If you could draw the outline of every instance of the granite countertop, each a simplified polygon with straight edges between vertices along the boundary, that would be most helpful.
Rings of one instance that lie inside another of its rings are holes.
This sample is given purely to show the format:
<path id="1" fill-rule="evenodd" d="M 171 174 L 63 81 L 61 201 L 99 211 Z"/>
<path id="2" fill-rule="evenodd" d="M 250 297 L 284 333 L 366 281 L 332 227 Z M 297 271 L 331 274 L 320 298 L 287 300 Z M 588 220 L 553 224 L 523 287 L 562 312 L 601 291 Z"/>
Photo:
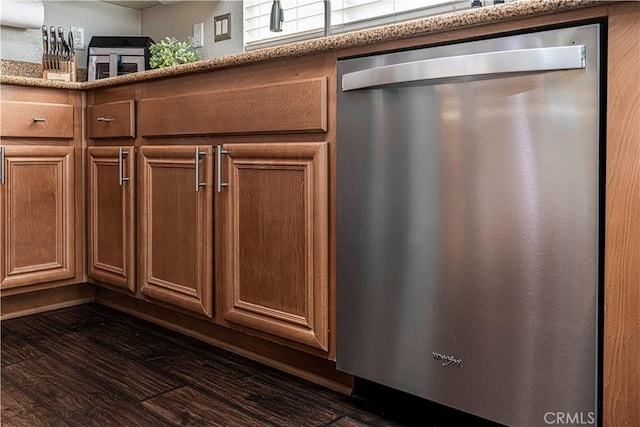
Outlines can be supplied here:
<path id="1" fill-rule="evenodd" d="M 601 0 L 519 0 L 497 5 L 470 9 L 357 31 L 339 34 L 332 36 L 313 39 L 235 54 L 162 69 L 152 70 L 90 82 L 65 82 L 46 80 L 39 78 L 4 75 L 0 76 L 0 83 L 28 86 L 60 88 L 82 90 L 101 88 L 210 70 L 214 70 L 265 61 L 362 46 L 378 42 L 396 40 L 486 24 L 509 21 L 520 18 L 544 15 L 603 4 Z"/>

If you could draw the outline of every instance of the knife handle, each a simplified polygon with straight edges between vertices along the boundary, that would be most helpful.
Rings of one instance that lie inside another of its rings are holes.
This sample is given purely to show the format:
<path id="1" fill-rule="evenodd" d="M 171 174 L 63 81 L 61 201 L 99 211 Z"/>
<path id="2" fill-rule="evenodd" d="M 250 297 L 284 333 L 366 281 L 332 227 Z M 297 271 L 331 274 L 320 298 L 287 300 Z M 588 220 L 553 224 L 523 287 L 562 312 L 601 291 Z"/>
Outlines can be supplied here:
<path id="1" fill-rule="evenodd" d="M 45 35 L 43 35 L 43 64 L 45 69 L 49 69 L 49 64 L 48 43 L 48 37 L 45 33 Z"/>
<path id="2" fill-rule="evenodd" d="M 56 43 L 56 30 L 54 26 L 50 26 L 50 47 L 51 53 L 55 55 L 56 53 L 57 48 Z"/>
<path id="3" fill-rule="evenodd" d="M 59 70 L 59 62 L 58 53 L 59 55 L 56 33 L 56 28 L 53 26 L 50 27 L 51 42 L 52 46 L 51 45 L 52 57 L 52 68 L 57 70 L 58 68 Z"/>
<path id="4" fill-rule="evenodd" d="M 49 43 L 47 26 L 45 24 L 42 28 L 43 51 L 43 65 L 44 69 L 48 69 L 49 67 L 48 60 L 49 60 L 48 56 L 49 52 L 49 46 L 48 41 Z"/>

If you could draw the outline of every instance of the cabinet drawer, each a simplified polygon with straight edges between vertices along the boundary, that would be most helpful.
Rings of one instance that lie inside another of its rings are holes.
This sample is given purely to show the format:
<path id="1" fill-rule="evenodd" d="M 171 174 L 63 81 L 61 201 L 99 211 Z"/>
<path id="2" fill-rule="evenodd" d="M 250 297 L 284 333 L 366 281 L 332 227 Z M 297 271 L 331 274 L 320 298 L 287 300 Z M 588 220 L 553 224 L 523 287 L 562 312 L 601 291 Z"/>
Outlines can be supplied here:
<path id="1" fill-rule="evenodd" d="M 60 104 L 14 101 L 2 101 L 1 128 L 0 133 L 2 137 L 61 138 L 73 138 L 74 134 L 74 107 L 70 104 Z"/>
<path id="2" fill-rule="evenodd" d="M 141 100 L 139 106 L 139 123 L 141 135 L 145 137 L 209 134 L 235 134 L 289 132 L 315 132 L 327 130 L 327 77 L 230 90 L 214 91 L 171 97 Z"/>
<path id="3" fill-rule="evenodd" d="M 88 137 L 93 139 L 110 138 L 135 138 L 135 100 L 128 100 L 89 106 L 87 109 L 87 117 Z"/>

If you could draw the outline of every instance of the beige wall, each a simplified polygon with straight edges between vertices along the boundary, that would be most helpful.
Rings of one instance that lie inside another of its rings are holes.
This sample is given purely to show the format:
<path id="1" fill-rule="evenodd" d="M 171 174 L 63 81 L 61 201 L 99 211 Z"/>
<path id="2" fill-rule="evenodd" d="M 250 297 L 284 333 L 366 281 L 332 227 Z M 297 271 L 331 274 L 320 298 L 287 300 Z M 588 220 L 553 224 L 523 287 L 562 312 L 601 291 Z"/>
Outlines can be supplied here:
<path id="1" fill-rule="evenodd" d="M 78 1 L 66 1 L 44 0 L 44 23 L 48 26 L 63 27 L 65 34 L 70 30 L 70 25 L 83 27 L 85 31 L 85 43 L 88 47 L 91 37 L 95 35 L 140 35 L 140 11 L 133 9 L 90 0 Z M 40 29 L 20 29 L 2 26 L 0 32 L 0 58 L 12 60 L 40 63 L 42 52 L 42 37 Z M 78 58 L 78 64 L 79 68 L 85 68 L 87 63 L 87 50 L 76 51 Z"/>
<path id="2" fill-rule="evenodd" d="M 204 22 L 204 45 L 200 50 L 205 59 L 243 52 L 243 43 L 242 22 L 243 12 L 242 1 L 236 0 L 227 0 L 223 1 L 185 1 L 177 3 L 162 4 L 141 10 L 141 34 L 149 36 L 157 42 L 168 36 L 173 36 L 180 40 L 184 40 L 192 34 L 194 23 Z M 231 39 L 214 42 L 214 17 L 231 13 Z"/>

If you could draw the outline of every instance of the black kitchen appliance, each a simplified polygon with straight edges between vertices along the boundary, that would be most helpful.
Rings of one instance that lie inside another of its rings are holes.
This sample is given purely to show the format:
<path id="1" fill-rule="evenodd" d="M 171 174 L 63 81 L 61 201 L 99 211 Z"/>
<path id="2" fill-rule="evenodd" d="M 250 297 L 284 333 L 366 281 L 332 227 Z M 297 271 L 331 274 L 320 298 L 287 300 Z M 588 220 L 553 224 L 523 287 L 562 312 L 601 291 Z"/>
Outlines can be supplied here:
<path id="1" fill-rule="evenodd" d="M 89 81 L 129 74 L 149 69 L 149 63 L 150 55 L 149 46 L 154 42 L 150 37 L 140 36 L 93 36 L 89 45 L 89 51 L 87 68 Z"/>

